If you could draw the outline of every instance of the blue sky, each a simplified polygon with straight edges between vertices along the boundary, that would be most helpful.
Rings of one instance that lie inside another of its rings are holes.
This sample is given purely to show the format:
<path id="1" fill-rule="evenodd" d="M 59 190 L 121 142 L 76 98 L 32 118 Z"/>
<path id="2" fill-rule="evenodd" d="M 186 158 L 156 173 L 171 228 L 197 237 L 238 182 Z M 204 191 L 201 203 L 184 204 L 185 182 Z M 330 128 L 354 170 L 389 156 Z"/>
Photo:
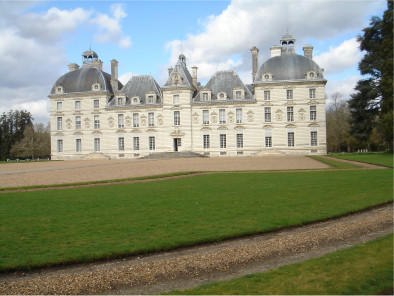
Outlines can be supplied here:
<path id="1" fill-rule="evenodd" d="M 359 77 L 357 65 L 362 56 L 356 38 L 369 23 L 370 18 L 375 15 L 381 17 L 388 4 L 383 0 L 349 0 L 345 1 L 321 0 L 285 0 L 277 1 L 255 0 L 233 0 L 229 1 L 0 1 L 0 74 L 3 78 L 0 82 L 0 113 L 13 109 L 26 109 L 32 112 L 37 122 L 47 122 L 49 118 L 48 95 L 53 84 L 59 76 L 68 71 L 67 64 L 72 63 L 81 64 L 81 53 L 91 47 L 103 62 L 104 70 L 110 73 L 110 60 L 114 58 L 119 61 L 119 77 L 124 84 L 133 75 L 150 74 L 162 85 L 167 77 L 167 68 L 174 65 L 181 51 L 186 55 L 188 67 L 198 66 L 198 79 L 203 85 L 218 70 L 234 69 L 246 83 L 251 83 L 251 61 L 250 48 L 256 45 L 259 49 L 259 66 L 270 57 L 270 46 L 277 45 L 287 29 L 296 39 L 296 51 L 302 55 L 302 47 L 306 44 L 314 45 L 313 58 L 325 71 L 325 77 L 328 81 L 326 89 L 328 99 L 337 90 L 347 99 Z"/>

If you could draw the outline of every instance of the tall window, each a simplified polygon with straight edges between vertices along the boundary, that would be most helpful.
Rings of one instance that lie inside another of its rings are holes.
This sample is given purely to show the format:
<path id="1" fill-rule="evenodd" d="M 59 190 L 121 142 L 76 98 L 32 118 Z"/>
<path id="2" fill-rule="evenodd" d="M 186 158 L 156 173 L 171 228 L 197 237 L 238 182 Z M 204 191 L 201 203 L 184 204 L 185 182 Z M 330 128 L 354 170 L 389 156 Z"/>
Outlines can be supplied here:
<path id="1" fill-rule="evenodd" d="M 118 128 L 124 128 L 124 114 L 118 114 Z"/>
<path id="2" fill-rule="evenodd" d="M 57 102 L 57 111 L 61 111 L 62 109 L 62 102 Z"/>
<path id="3" fill-rule="evenodd" d="M 100 150 L 100 138 L 94 138 L 94 150 L 95 152 L 99 152 Z"/>
<path id="4" fill-rule="evenodd" d="M 57 117 L 57 130 L 62 130 L 62 117 Z"/>
<path id="5" fill-rule="evenodd" d="M 265 122 L 271 122 L 271 107 L 265 107 L 264 110 L 264 114 Z"/>
<path id="6" fill-rule="evenodd" d="M 288 132 L 288 147 L 294 147 L 294 132 Z"/>
<path id="7" fill-rule="evenodd" d="M 219 123 L 222 124 L 226 124 L 226 112 L 225 114 L 226 110 L 224 109 L 219 109 Z"/>
<path id="8" fill-rule="evenodd" d="M 290 122 L 294 121 L 293 107 L 287 107 L 287 121 Z"/>
<path id="9" fill-rule="evenodd" d="M 120 151 L 124 151 L 124 137 L 118 137 L 118 150 Z"/>
<path id="10" fill-rule="evenodd" d="M 208 135 L 203 135 L 203 148 L 206 149 L 210 148 L 210 136 Z"/>
<path id="11" fill-rule="evenodd" d="M 149 95 L 148 98 L 148 104 L 153 104 L 154 103 L 154 99 L 153 95 Z"/>
<path id="12" fill-rule="evenodd" d="M 293 100 L 293 90 L 287 90 L 287 99 L 289 100 Z"/>
<path id="13" fill-rule="evenodd" d="M 99 100 L 94 100 L 94 108 L 97 109 L 99 108 Z"/>
<path id="14" fill-rule="evenodd" d="M 76 130 L 80 130 L 81 128 L 81 116 L 75 116 L 75 128 Z"/>
<path id="15" fill-rule="evenodd" d="M 236 99 L 242 99 L 242 92 L 241 91 L 237 91 L 235 92 L 236 96 Z"/>
<path id="16" fill-rule="evenodd" d="M 266 101 L 270 100 L 270 91 L 264 91 L 264 100 L 268 100 Z"/>
<path id="17" fill-rule="evenodd" d="M 203 123 L 204 125 L 208 125 L 209 123 L 209 110 L 203 110 Z"/>
<path id="18" fill-rule="evenodd" d="M 243 134 L 238 134 L 236 135 L 237 139 L 237 148 L 243 148 Z"/>
<path id="19" fill-rule="evenodd" d="M 75 110 L 80 110 L 81 108 L 81 102 L 79 101 L 75 101 Z"/>
<path id="20" fill-rule="evenodd" d="M 314 89 L 309 89 L 309 98 L 311 98 L 311 99 L 316 97 L 316 90 Z"/>
<path id="21" fill-rule="evenodd" d="M 316 121 L 317 117 L 316 108 L 316 106 L 310 106 L 310 121 Z"/>
<path id="22" fill-rule="evenodd" d="M 118 98 L 117 101 L 117 105 L 122 105 L 122 98 Z"/>
<path id="23" fill-rule="evenodd" d="M 155 137 L 153 136 L 149 136 L 149 150 L 155 150 Z"/>
<path id="24" fill-rule="evenodd" d="M 133 150 L 139 150 L 140 148 L 140 144 L 139 137 L 133 137 Z"/>
<path id="25" fill-rule="evenodd" d="M 76 152 L 81 152 L 82 150 L 81 139 L 76 139 Z"/>
<path id="26" fill-rule="evenodd" d="M 133 126 L 134 128 L 139 127 L 139 114 L 137 113 L 133 113 Z"/>
<path id="27" fill-rule="evenodd" d="M 62 139 L 58 139 L 57 142 L 57 152 L 63 152 L 63 141 Z"/>
<path id="28" fill-rule="evenodd" d="M 267 148 L 271 148 L 272 146 L 272 137 L 270 136 L 266 136 L 265 139 L 265 147 Z"/>
<path id="29" fill-rule="evenodd" d="M 240 109 L 236 109 L 236 123 L 242 123 L 242 109 L 238 108 Z"/>
<path id="30" fill-rule="evenodd" d="M 317 146 L 317 133 L 316 131 L 312 131 L 311 134 L 311 146 Z"/>
<path id="31" fill-rule="evenodd" d="M 175 126 L 179 126 L 180 124 L 180 111 L 174 111 L 174 124 Z"/>
<path id="32" fill-rule="evenodd" d="M 173 104 L 180 104 L 180 100 L 179 95 L 173 95 Z"/>
<path id="33" fill-rule="evenodd" d="M 226 134 L 220 134 L 220 148 L 226 148 Z"/>
<path id="34" fill-rule="evenodd" d="M 155 113 L 152 112 L 148 113 L 148 123 L 149 127 L 153 127 L 154 125 L 154 114 Z"/>
<path id="35" fill-rule="evenodd" d="M 94 129 L 100 129 L 100 122 L 99 115 L 94 115 Z"/>
<path id="36" fill-rule="evenodd" d="M 202 93 L 203 97 L 203 101 L 208 101 L 208 93 L 204 92 L 206 93 Z"/>

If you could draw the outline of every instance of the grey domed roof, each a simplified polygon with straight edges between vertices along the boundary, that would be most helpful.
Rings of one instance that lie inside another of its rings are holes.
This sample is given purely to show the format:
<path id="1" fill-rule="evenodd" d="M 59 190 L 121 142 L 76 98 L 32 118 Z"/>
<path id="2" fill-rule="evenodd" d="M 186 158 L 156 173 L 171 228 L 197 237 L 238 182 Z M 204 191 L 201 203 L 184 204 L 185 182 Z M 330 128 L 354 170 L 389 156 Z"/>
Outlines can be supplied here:
<path id="1" fill-rule="evenodd" d="M 308 72 L 314 72 L 316 75 L 315 79 L 322 80 L 324 79 L 322 70 L 313 60 L 309 58 L 302 55 L 299 55 L 293 52 L 286 52 L 279 56 L 272 57 L 262 64 L 257 73 L 255 79 L 254 83 L 263 81 L 262 75 L 267 74 L 272 75 L 272 81 L 295 80 L 305 80 Z"/>
<path id="2" fill-rule="evenodd" d="M 112 93 L 112 88 L 110 82 L 111 78 L 110 74 L 106 73 L 95 67 L 89 67 L 84 65 L 81 69 L 71 71 L 63 75 L 56 81 L 51 90 L 51 94 L 56 94 L 56 87 L 61 86 L 63 87 L 63 93 L 88 92 L 92 91 L 92 85 L 96 83 L 100 83 L 101 91 L 108 91 Z M 119 83 L 120 85 L 119 89 L 123 86 Z"/>

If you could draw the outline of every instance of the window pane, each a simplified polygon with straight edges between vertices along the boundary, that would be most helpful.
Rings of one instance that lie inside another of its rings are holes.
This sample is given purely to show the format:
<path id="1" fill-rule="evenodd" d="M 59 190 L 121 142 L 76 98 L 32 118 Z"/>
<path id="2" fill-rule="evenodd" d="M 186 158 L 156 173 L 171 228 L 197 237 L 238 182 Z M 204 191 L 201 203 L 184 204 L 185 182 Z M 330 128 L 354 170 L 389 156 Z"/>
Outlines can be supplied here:
<path id="1" fill-rule="evenodd" d="M 313 132 L 311 132 L 311 146 L 317 146 L 317 132 L 315 131 Z"/>
<path id="2" fill-rule="evenodd" d="M 97 108 L 95 109 L 99 108 L 99 100 L 94 100 L 94 108 Z"/>
<path id="3" fill-rule="evenodd" d="M 148 113 L 148 123 L 149 127 L 153 127 L 154 125 L 154 113 Z"/>
<path id="4" fill-rule="evenodd" d="M 139 115 L 138 113 L 134 113 L 133 116 L 133 127 L 139 127 Z"/>
<path id="5" fill-rule="evenodd" d="M 226 148 L 226 134 L 220 134 L 220 148 Z"/>
<path id="6" fill-rule="evenodd" d="M 317 116 L 316 110 L 316 106 L 310 106 L 310 120 L 312 121 L 316 121 L 316 114 Z"/>
<path id="7" fill-rule="evenodd" d="M 123 128 L 124 126 L 124 115 L 122 114 L 118 114 L 118 128 Z"/>
<path id="8" fill-rule="evenodd" d="M 76 130 L 80 130 L 81 128 L 81 116 L 76 116 L 75 119 L 75 128 Z"/>
<path id="9" fill-rule="evenodd" d="M 270 91 L 264 91 L 264 100 L 270 100 Z"/>
<path id="10" fill-rule="evenodd" d="M 120 151 L 124 151 L 124 137 L 119 137 L 118 140 L 118 150 Z"/>
<path id="11" fill-rule="evenodd" d="M 180 124 L 180 111 L 174 111 L 174 124 L 175 126 L 179 126 Z"/>
<path id="12" fill-rule="evenodd" d="M 289 132 L 288 135 L 288 145 L 289 147 L 293 147 L 294 145 L 294 132 Z"/>
<path id="13" fill-rule="evenodd" d="M 236 109 L 236 123 L 242 123 L 242 109 Z"/>
<path id="14" fill-rule="evenodd" d="M 98 129 L 100 128 L 100 124 L 99 115 L 95 115 L 94 118 L 94 129 Z"/>
<path id="15" fill-rule="evenodd" d="M 243 148 L 243 134 L 237 134 L 237 148 Z"/>
<path id="16" fill-rule="evenodd" d="M 77 110 L 81 109 L 81 102 L 79 101 L 75 101 L 75 109 Z"/>
<path id="17" fill-rule="evenodd" d="M 287 107 L 287 121 L 292 122 L 294 120 L 293 113 L 293 107 Z"/>
<path id="18" fill-rule="evenodd" d="M 57 139 L 57 152 L 63 152 L 63 140 L 59 139 L 58 141 Z"/>
<path id="19" fill-rule="evenodd" d="M 179 96 L 180 95 L 173 95 L 173 104 L 179 104 L 180 103 Z"/>
<path id="20" fill-rule="evenodd" d="M 293 90 L 287 90 L 287 99 L 292 100 L 293 98 Z"/>
<path id="21" fill-rule="evenodd" d="M 62 117 L 57 117 L 57 130 L 62 130 Z"/>
<path id="22" fill-rule="evenodd" d="M 266 107 L 264 108 L 265 114 L 265 122 L 271 122 L 271 107 Z"/>
<path id="23" fill-rule="evenodd" d="M 82 151 L 81 146 L 81 139 L 76 139 L 76 152 L 81 152 Z"/>
<path id="24" fill-rule="evenodd" d="M 149 139 L 149 150 L 155 150 L 155 138 L 154 136 L 150 136 Z"/>
<path id="25" fill-rule="evenodd" d="M 209 111 L 207 110 L 203 110 L 203 124 L 209 124 Z"/>
<path id="26" fill-rule="evenodd" d="M 272 137 L 268 136 L 269 137 L 265 137 L 265 147 L 269 148 L 272 147 Z"/>
<path id="27" fill-rule="evenodd" d="M 133 137 L 133 149 L 135 150 L 139 150 L 140 147 L 139 142 L 139 137 Z"/>
<path id="28" fill-rule="evenodd" d="M 61 111 L 62 109 L 62 102 L 57 102 L 57 111 Z"/>
<path id="29" fill-rule="evenodd" d="M 226 110 L 224 109 L 219 109 L 219 123 L 221 124 L 225 124 L 226 122 L 226 113 L 225 115 Z"/>
<path id="30" fill-rule="evenodd" d="M 203 138 L 203 148 L 205 149 L 210 148 L 210 136 L 208 135 L 204 135 Z"/>

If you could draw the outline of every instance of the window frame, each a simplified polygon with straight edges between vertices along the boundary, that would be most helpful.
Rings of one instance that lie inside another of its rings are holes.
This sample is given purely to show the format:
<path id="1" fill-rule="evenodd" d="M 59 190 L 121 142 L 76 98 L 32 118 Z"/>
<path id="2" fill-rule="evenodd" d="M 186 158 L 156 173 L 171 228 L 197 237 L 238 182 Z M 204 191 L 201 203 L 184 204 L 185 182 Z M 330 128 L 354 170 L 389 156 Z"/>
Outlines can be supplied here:
<path id="1" fill-rule="evenodd" d="M 207 135 L 203 135 L 203 149 L 209 149 L 210 147 L 210 136 L 209 134 Z"/>
<path id="2" fill-rule="evenodd" d="M 56 105 L 56 109 L 57 111 L 61 111 L 64 109 L 62 108 L 63 106 L 62 102 L 55 102 L 57 103 Z"/>
<path id="3" fill-rule="evenodd" d="M 94 152 L 100 152 L 101 150 L 101 141 L 99 140 L 102 140 L 98 137 L 95 137 L 94 140 Z"/>
<path id="4" fill-rule="evenodd" d="M 149 136 L 148 140 L 149 146 L 149 151 L 154 151 L 156 146 L 155 140 L 155 136 Z"/>
<path id="5" fill-rule="evenodd" d="M 133 139 L 133 150 L 138 151 L 136 150 L 140 150 L 140 137 L 138 136 L 134 136 Z"/>
<path id="6" fill-rule="evenodd" d="M 286 90 L 287 101 L 288 100 L 293 100 L 293 94 L 294 96 L 293 91 L 292 89 L 290 90 Z"/>
<path id="7" fill-rule="evenodd" d="M 118 151 L 123 151 L 125 150 L 125 146 L 124 137 L 122 136 L 123 137 L 118 137 Z"/>
<path id="8" fill-rule="evenodd" d="M 271 114 L 271 107 L 264 107 L 264 122 L 269 123 L 270 123 L 272 119 Z"/>
<path id="9" fill-rule="evenodd" d="M 180 111 L 174 111 L 173 116 L 174 114 L 173 118 L 174 116 L 174 126 L 180 126 Z"/>
<path id="10" fill-rule="evenodd" d="M 315 99 L 316 97 L 316 89 L 315 88 L 311 88 L 310 90 L 309 88 L 309 98 L 311 99 Z"/>
<path id="11" fill-rule="evenodd" d="M 100 129 L 100 119 L 99 115 L 94 115 L 94 128 L 95 130 Z"/>
<path id="12" fill-rule="evenodd" d="M 180 95 L 178 94 L 174 94 L 173 97 L 173 104 L 175 105 L 179 105 L 180 103 Z"/>
<path id="13" fill-rule="evenodd" d="M 265 90 L 264 93 L 264 101 L 270 101 L 270 90 Z"/>
<path id="14" fill-rule="evenodd" d="M 294 109 L 291 105 L 290 107 L 287 107 L 287 122 L 294 122 Z"/>
<path id="15" fill-rule="evenodd" d="M 289 132 L 287 133 L 288 135 L 288 147 L 295 147 L 295 133 L 293 132 Z"/>
<path id="16" fill-rule="evenodd" d="M 310 105 L 310 121 L 316 121 L 317 119 L 317 107 L 316 105 L 312 105 L 311 107 Z"/>
<path id="17" fill-rule="evenodd" d="M 74 106 L 75 110 L 81 110 L 81 101 L 79 100 L 77 101 L 75 101 L 75 105 Z"/>
<path id="18" fill-rule="evenodd" d="M 272 136 L 265 136 L 265 148 L 272 148 Z"/>
<path id="19" fill-rule="evenodd" d="M 243 148 L 244 139 L 243 138 L 243 134 L 241 133 L 237 133 L 236 136 L 236 142 L 237 148 Z"/>
<path id="20" fill-rule="evenodd" d="M 93 108 L 95 109 L 99 109 L 100 107 L 100 101 L 98 100 L 94 100 L 93 103 Z"/>
<path id="21" fill-rule="evenodd" d="M 209 125 L 210 121 L 209 120 L 209 110 L 203 110 L 203 117 L 202 115 L 203 121 L 203 125 Z"/>
<path id="22" fill-rule="evenodd" d="M 237 108 L 236 111 L 236 122 L 237 124 L 241 124 L 243 123 L 243 119 L 242 108 Z"/>
<path id="23" fill-rule="evenodd" d="M 124 128 L 124 114 L 118 114 L 118 128 Z"/>
<path id="24" fill-rule="evenodd" d="M 138 128 L 139 126 L 139 113 L 133 113 L 133 128 Z"/>
<path id="25" fill-rule="evenodd" d="M 148 127 L 153 127 L 155 126 L 154 119 L 154 112 L 149 112 L 148 115 Z"/>
<path id="26" fill-rule="evenodd" d="M 62 153 L 63 151 L 63 139 L 57 139 L 57 151 L 58 153 Z"/>
<path id="27" fill-rule="evenodd" d="M 82 121 L 81 116 L 75 116 L 75 129 L 77 130 L 81 130 L 82 126 Z"/>
<path id="28" fill-rule="evenodd" d="M 82 152 L 82 142 L 81 138 L 77 138 L 75 142 L 76 146 L 75 148 L 75 152 Z"/>
<path id="29" fill-rule="evenodd" d="M 219 109 L 219 124 L 226 124 L 226 109 Z"/>
<path id="30" fill-rule="evenodd" d="M 311 131 L 310 134 L 311 142 L 311 146 L 315 147 L 318 146 L 318 142 L 317 131 Z"/>
<path id="31" fill-rule="evenodd" d="M 56 121 L 57 123 L 57 130 L 63 130 L 62 117 L 57 117 Z"/>
<path id="32" fill-rule="evenodd" d="M 219 145 L 220 149 L 226 149 L 227 147 L 227 141 L 226 136 L 228 135 L 224 134 L 220 134 L 219 141 Z"/>

